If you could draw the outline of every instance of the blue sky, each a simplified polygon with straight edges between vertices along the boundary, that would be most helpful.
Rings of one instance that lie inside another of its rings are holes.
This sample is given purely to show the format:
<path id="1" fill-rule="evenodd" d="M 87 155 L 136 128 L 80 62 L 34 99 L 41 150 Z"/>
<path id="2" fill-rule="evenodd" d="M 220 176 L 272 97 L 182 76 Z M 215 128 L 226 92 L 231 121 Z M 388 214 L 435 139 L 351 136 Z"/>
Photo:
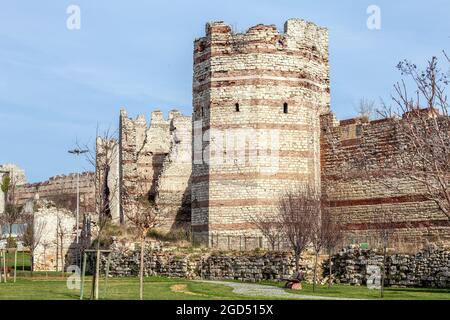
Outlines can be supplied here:
<path id="1" fill-rule="evenodd" d="M 119 108 L 124 105 L 132 117 L 142 112 L 148 116 L 153 109 L 158 108 L 164 111 L 179 107 L 186 115 L 191 113 L 192 56 L 193 39 L 203 35 L 205 22 L 213 20 L 222 20 L 243 31 L 257 23 L 274 24 L 281 30 L 286 19 L 296 17 L 305 19 L 329 28 L 330 36 L 331 90 L 332 108 L 340 118 L 352 117 L 361 97 L 377 100 L 381 97 L 388 100 L 394 82 L 401 78 L 394 66 L 402 59 L 409 59 L 421 65 L 429 58 L 450 47 L 450 2 L 445 0 L 411 1 L 344 1 L 263 0 L 237 1 L 169 1 L 43 0 L 35 1 L 13 0 L 0 0 L 0 163 L 10 162 L 17 163 L 26 170 L 29 181 L 40 181 L 54 175 L 92 168 L 84 161 L 75 159 L 66 152 L 77 140 L 83 143 L 92 143 L 97 128 L 117 127 Z M 81 30 L 71 31 L 66 28 L 67 8 L 71 3 L 81 7 Z M 381 8 L 381 30 L 370 30 L 366 27 L 367 7 L 373 4 Z"/>

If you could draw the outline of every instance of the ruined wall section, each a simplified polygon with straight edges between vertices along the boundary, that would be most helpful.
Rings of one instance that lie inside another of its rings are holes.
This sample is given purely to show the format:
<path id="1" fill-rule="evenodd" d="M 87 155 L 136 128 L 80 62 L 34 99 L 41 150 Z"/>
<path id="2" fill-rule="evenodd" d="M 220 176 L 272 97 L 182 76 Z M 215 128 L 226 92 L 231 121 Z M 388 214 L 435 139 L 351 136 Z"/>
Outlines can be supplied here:
<path id="1" fill-rule="evenodd" d="M 427 200 L 424 196 L 424 186 L 406 176 L 401 178 L 376 175 L 377 168 L 384 168 L 388 165 L 390 158 L 395 157 L 402 143 L 402 137 L 396 130 L 392 120 L 386 119 L 371 121 L 358 118 L 338 122 L 332 113 L 322 116 L 322 127 L 331 129 L 330 133 L 323 132 L 321 141 L 322 183 L 322 193 L 327 194 L 330 201 L 330 210 L 337 220 L 344 224 L 346 231 L 347 241 L 353 243 L 367 242 L 375 246 L 379 240 L 375 231 L 375 222 L 380 220 L 380 215 L 384 212 L 388 213 L 392 220 L 395 230 L 394 246 L 408 250 L 413 250 L 424 247 L 427 242 L 446 245 L 450 242 L 450 228 L 448 220 L 433 201 Z M 353 174 L 363 157 L 367 157 L 365 165 L 371 167 L 365 176 L 360 174 Z"/>
<path id="2" fill-rule="evenodd" d="M 126 211 L 134 209 L 124 205 L 124 194 L 128 193 L 148 191 L 151 198 L 155 199 L 156 195 L 157 178 L 161 171 L 163 162 L 170 149 L 170 139 L 169 122 L 165 120 L 161 111 L 154 111 L 151 115 L 151 124 L 149 127 L 144 116 L 140 114 L 135 120 L 128 118 L 126 110 L 121 110 L 120 115 L 119 157 L 120 161 L 121 199 L 121 210 L 124 217 L 126 216 Z"/>
<path id="3" fill-rule="evenodd" d="M 191 185 L 192 163 L 192 140 L 191 117 L 184 116 L 180 113 L 176 111 L 172 111 L 169 116 L 170 124 L 170 149 L 168 154 L 164 160 L 162 169 L 157 182 L 157 190 L 156 203 L 160 207 L 163 221 L 162 229 L 168 231 L 173 231 L 182 229 L 186 231 L 190 230 L 191 214 Z"/>
<path id="4" fill-rule="evenodd" d="M 206 36 L 194 42 L 194 78 L 193 83 L 194 131 L 199 127 L 204 136 L 201 148 L 209 159 L 208 163 L 194 160 L 192 195 L 192 226 L 198 242 L 209 245 L 214 234 L 257 234 L 250 217 L 256 215 L 276 215 L 279 196 L 288 190 L 306 183 L 320 184 L 319 115 L 329 109 L 328 33 L 326 29 L 302 20 L 293 19 L 286 22 L 284 33 L 279 33 L 274 25 L 258 25 L 251 28 L 245 33 L 233 33 L 230 26 L 220 22 L 213 22 L 206 25 Z M 233 158 L 236 150 L 232 142 L 227 142 L 227 136 L 234 133 L 235 137 L 246 135 L 244 162 Z M 278 135 L 276 150 L 266 151 L 275 145 L 274 140 L 263 141 L 272 134 Z M 219 142 L 225 141 L 223 150 L 215 149 Z M 202 155 L 196 148 L 194 158 Z M 251 161 L 249 154 L 257 155 Z"/>
<path id="5" fill-rule="evenodd" d="M 113 223 L 118 224 L 123 222 L 123 218 L 120 211 L 120 190 L 119 179 L 120 175 L 119 156 L 119 145 L 117 139 L 106 139 L 98 137 L 96 141 L 96 170 L 95 174 L 96 196 L 96 204 L 97 212 L 104 212 L 109 215 Z"/>
<path id="6" fill-rule="evenodd" d="M 71 211 L 76 211 L 77 179 L 77 174 L 73 173 L 68 175 L 61 175 L 53 177 L 46 181 L 37 183 L 18 185 L 16 192 L 16 196 L 19 204 L 25 204 L 28 200 L 37 198 L 52 201 L 59 207 L 65 208 Z M 91 172 L 85 172 L 79 174 L 80 202 L 80 212 L 82 213 L 95 212 L 95 174 Z"/>
<path id="7" fill-rule="evenodd" d="M 132 204 L 124 206 L 124 195 L 128 192 L 148 192 L 150 198 L 156 202 L 161 209 L 161 230 L 168 231 L 181 226 L 187 229 L 190 219 L 190 208 L 185 202 L 189 203 L 190 187 L 192 142 L 191 125 L 191 118 L 183 116 L 180 112 L 174 110 L 169 113 L 169 118 L 165 119 L 163 113 L 159 110 L 152 112 L 149 126 L 144 116 L 140 115 L 135 120 L 128 118 L 126 111 L 122 110 L 120 115 L 119 158 L 120 167 L 119 171 L 121 194 L 121 208 L 122 214 L 125 219 L 127 210 L 133 210 Z"/>
<path id="8" fill-rule="evenodd" d="M 45 200 L 39 200 L 34 203 L 34 207 L 38 210 L 34 211 L 35 237 L 39 238 L 40 240 L 34 251 L 34 271 L 57 271 L 64 270 L 76 260 L 78 252 L 76 241 L 76 219 L 73 213 L 66 209 L 57 207 L 53 202 Z"/>

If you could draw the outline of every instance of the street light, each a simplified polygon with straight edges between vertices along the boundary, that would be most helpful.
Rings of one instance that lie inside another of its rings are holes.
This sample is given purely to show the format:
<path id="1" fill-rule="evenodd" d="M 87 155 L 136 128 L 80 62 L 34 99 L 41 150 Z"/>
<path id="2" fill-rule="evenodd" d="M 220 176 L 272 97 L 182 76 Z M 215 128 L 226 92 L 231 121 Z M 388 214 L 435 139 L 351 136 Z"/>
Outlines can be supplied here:
<path id="1" fill-rule="evenodd" d="M 77 170 L 77 199 L 76 218 L 76 243 L 79 244 L 79 173 Z M 77 157 L 88 152 L 90 150 L 82 150 L 78 148 L 78 149 L 69 150 L 68 152 L 71 154 L 76 155 Z"/>

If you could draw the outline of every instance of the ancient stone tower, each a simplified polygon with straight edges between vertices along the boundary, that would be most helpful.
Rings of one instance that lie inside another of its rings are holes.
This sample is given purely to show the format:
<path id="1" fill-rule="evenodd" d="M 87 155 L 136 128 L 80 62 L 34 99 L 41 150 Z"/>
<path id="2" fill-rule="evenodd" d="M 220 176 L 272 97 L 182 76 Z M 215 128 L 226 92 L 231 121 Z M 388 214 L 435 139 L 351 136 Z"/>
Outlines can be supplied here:
<path id="1" fill-rule="evenodd" d="M 284 33 L 279 33 L 274 25 L 258 25 L 251 28 L 245 33 L 234 33 L 230 27 L 222 22 L 214 22 L 206 24 L 206 36 L 194 42 L 193 120 L 192 228 L 195 241 L 209 246 L 230 248 L 258 246 L 262 243 L 248 243 L 248 241 L 258 241 L 257 232 L 252 219 L 259 215 L 277 215 L 279 197 L 288 190 L 307 183 L 320 184 L 319 116 L 329 109 L 328 33 L 326 29 L 302 20 L 292 19 L 285 22 Z"/>

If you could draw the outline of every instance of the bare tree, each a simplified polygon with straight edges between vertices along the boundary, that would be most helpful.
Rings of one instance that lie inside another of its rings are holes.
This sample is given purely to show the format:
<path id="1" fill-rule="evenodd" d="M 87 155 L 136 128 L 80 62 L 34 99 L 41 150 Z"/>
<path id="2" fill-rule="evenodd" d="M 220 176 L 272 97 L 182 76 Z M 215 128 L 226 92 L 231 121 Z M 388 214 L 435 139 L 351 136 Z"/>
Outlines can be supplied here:
<path id="1" fill-rule="evenodd" d="M 95 211 L 98 218 L 96 222 L 99 239 L 103 230 L 111 219 L 111 195 L 117 193 L 119 187 L 117 182 L 113 187 L 108 183 L 114 161 L 117 161 L 117 152 L 118 144 L 115 131 L 114 133 L 109 129 L 100 134 L 97 127 L 96 141 L 94 146 L 85 145 L 81 146 L 89 151 L 86 154 L 86 159 L 92 166 L 95 170 Z"/>
<path id="2" fill-rule="evenodd" d="M 315 291 L 317 279 L 317 271 L 318 259 L 319 255 L 323 248 L 325 244 L 325 235 L 324 231 L 325 231 L 322 227 L 322 222 L 319 215 L 317 217 L 312 219 L 311 230 L 311 239 L 312 247 L 314 252 L 314 256 L 313 279 L 313 292 Z"/>
<path id="3" fill-rule="evenodd" d="M 92 284 L 92 297 L 98 297 L 99 273 L 100 246 L 104 238 L 104 231 L 111 221 L 112 217 L 111 212 L 111 195 L 118 192 L 119 186 L 118 182 L 111 186 L 109 180 L 113 164 L 117 159 L 118 144 L 116 136 L 116 132 L 113 132 L 109 129 L 100 134 L 97 127 L 96 138 L 94 146 L 84 145 L 83 148 L 89 150 L 86 154 L 86 159 L 95 168 L 95 208 L 96 220 L 92 224 L 97 234 L 96 245 L 96 251 L 97 249 L 94 277 Z M 86 216 L 84 221 L 87 221 Z"/>
<path id="4" fill-rule="evenodd" d="M 59 248 L 59 254 L 61 261 L 61 273 L 62 277 L 64 277 L 65 265 L 64 244 L 64 242 L 68 234 L 72 231 L 67 228 L 66 222 L 62 216 L 62 214 L 58 213 L 57 216 L 56 232 L 57 236 L 57 240 L 56 240 L 59 245 L 57 245 L 57 248 Z"/>
<path id="5" fill-rule="evenodd" d="M 301 255 L 310 243 L 312 239 L 313 225 L 315 221 L 320 214 L 320 197 L 316 189 L 310 186 L 306 186 L 294 191 L 287 192 L 281 197 L 279 205 L 280 219 L 284 234 L 295 256 L 296 270 L 298 273 Z"/>
<path id="6" fill-rule="evenodd" d="M 342 235 L 340 226 L 332 218 L 330 214 L 329 206 L 326 200 L 322 198 L 321 208 L 321 212 L 320 217 L 313 219 L 311 241 L 312 245 L 315 255 L 314 265 L 313 288 L 314 292 L 317 281 L 317 276 L 318 258 L 320 253 L 323 249 L 327 249 L 329 257 L 329 288 L 331 285 L 331 253 L 342 239 Z"/>
<path id="7" fill-rule="evenodd" d="M 449 106 L 447 98 L 448 74 L 443 73 L 439 67 L 437 58 L 433 57 L 428 62 L 425 70 L 420 71 L 416 65 L 407 61 L 400 62 L 397 69 L 412 82 L 414 87 L 414 95 L 410 95 L 407 83 L 404 79 L 394 86 L 395 92 L 392 96 L 394 107 L 384 105 L 381 113 L 392 120 L 392 125 L 398 136 L 399 143 L 395 145 L 393 151 L 396 156 L 392 157 L 384 169 L 386 174 L 396 177 L 408 177 L 423 188 L 422 194 L 426 199 L 434 202 L 443 214 L 450 220 L 450 127 Z M 447 56 L 445 55 L 447 62 L 450 62 Z"/>
<path id="8" fill-rule="evenodd" d="M 373 100 L 369 100 L 365 98 L 361 98 L 357 107 L 356 110 L 359 117 L 364 118 L 371 119 L 374 115 L 376 110 L 375 106 L 375 102 Z"/>
<path id="9" fill-rule="evenodd" d="M 342 227 L 332 216 L 330 211 L 329 204 L 327 200 L 322 200 L 321 225 L 321 234 L 323 241 L 323 248 L 327 250 L 328 256 L 329 277 L 328 282 L 328 288 L 330 288 L 332 283 L 332 255 L 338 246 L 342 243 L 343 237 Z"/>
<path id="10" fill-rule="evenodd" d="M 376 217 L 375 217 L 373 225 L 378 241 L 377 245 L 382 251 L 383 259 L 381 271 L 381 282 L 380 295 L 382 299 L 384 296 L 384 288 L 386 276 L 386 270 L 387 252 L 389 247 L 391 246 L 392 240 L 396 233 L 394 221 L 392 214 L 389 210 L 378 208 L 375 212 Z"/>
<path id="11" fill-rule="evenodd" d="M 161 220 L 160 221 L 159 209 L 154 200 L 150 195 L 145 183 L 141 183 L 137 182 L 134 186 L 130 186 L 124 187 L 123 194 L 123 200 L 128 209 L 126 213 L 126 217 L 131 224 L 140 242 L 140 266 L 139 271 L 140 287 L 139 292 L 140 296 L 140 300 L 143 300 L 144 284 L 144 259 L 146 239 L 150 230 L 158 226 Z"/>
<path id="12" fill-rule="evenodd" d="M 339 181 L 357 179 L 376 182 L 386 188 L 386 193 L 403 195 L 434 203 L 445 218 L 442 222 L 450 225 L 450 111 L 447 95 L 449 80 L 449 74 L 441 71 L 436 57 L 432 57 L 423 71 L 409 61 L 400 62 L 397 67 L 404 79 L 395 84 L 392 96 L 392 106 L 384 103 L 377 112 L 381 117 L 385 118 L 383 131 L 377 139 L 373 139 L 372 126 L 363 124 L 359 126 L 358 148 L 345 146 L 340 139 L 338 130 L 331 122 L 323 129 L 327 161 L 334 164 L 326 169 L 326 175 L 335 176 Z M 446 67 L 450 66 L 450 60 L 444 52 Z"/>
<path id="13" fill-rule="evenodd" d="M 252 223 L 261 233 L 266 239 L 272 251 L 275 251 L 277 247 L 280 243 L 280 239 L 282 232 L 282 225 L 278 218 L 279 217 L 270 217 L 263 215 L 256 215 L 250 217 Z"/>
<path id="14" fill-rule="evenodd" d="M 21 239 L 23 242 L 24 246 L 29 248 L 31 257 L 31 276 L 33 275 L 34 267 L 34 260 L 35 250 L 41 242 L 42 237 L 46 226 L 46 222 L 35 218 L 35 213 L 25 214 L 22 217 L 23 224 L 21 226 Z"/>
<path id="15" fill-rule="evenodd" d="M 42 241 L 41 244 L 43 248 L 43 264 L 45 268 L 46 276 L 47 277 L 48 277 L 47 264 L 47 258 L 46 254 L 49 247 L 50 249 L 51 243 L 50 241 Z"/>

